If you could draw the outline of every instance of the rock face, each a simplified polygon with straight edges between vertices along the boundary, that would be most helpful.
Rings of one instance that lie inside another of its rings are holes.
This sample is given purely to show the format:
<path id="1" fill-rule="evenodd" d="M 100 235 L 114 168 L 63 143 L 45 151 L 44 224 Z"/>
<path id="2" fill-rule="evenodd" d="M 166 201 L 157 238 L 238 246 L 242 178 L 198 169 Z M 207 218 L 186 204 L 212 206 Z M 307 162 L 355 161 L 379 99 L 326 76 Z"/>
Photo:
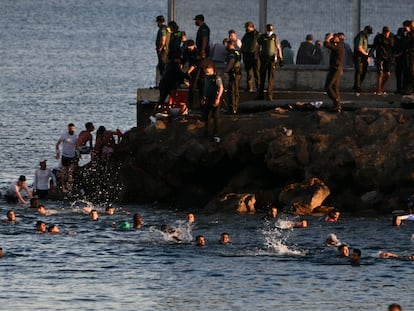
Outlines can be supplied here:
<path id="1" fill-rule="evenodd" d="M 292 208 L 292 212 L 297 215 L 312 215 L 315 209 L 321 206 L 325 199 L 329 196 L 330 192 L 329 188 L 324 184 L 324 182 L 317 178 L 312 178 L 304 182 L 300 183 L 291 184 L 285 187 L 280 193 L 279 197 L 279 201 L 285 206 L 289 206 Z"/>
<path id="2" fill-rule="evenodd" d="M 119 199 L 126 202 L 164 201 L 178 208 L 197 207 L 211 210 L 223 208 L 235 212 L 252 212 L 251 206 L 241 207 L 240 200 L 244 193 L 254 195 L 256 210 L 271 202 L 288 209 L 295 203 L 295 213 L 309 214 L 319 205 L 333 206 L 349 212 L 387 212 L 391 210 L 405 208 L 404 199 L 413 192 L 414 154 L 414 109 L 391 108 L 379 108 L 365 107 L 337 114 L 322 110 L 302 111 L 291 111 L 280 107 L 269 111 L 231 116 L 222 115 L 222 142 L 216 143 L 202 137 L 203 125 L 195 115 L 182 120 L 174 120 L 143 131 L 136 128 L 127 133 L 124 140 L 117 148 L 113 157 L 114 165 L 120 166 L 119 178 L 123 188 Z M 305 200 L 295 200 L 305 181 L 309 182 L 308 190 L 313 189 L 314 195 Z M 233 198 L 237 203 L 225 204 L 215 198 L 223 198 L 229 193 L 240 195 Z M 367 199 L 366 193 L 372 193 L 382 200 Z M 297 190 L 290 190 L 289 184 L 297 184 Z"/>

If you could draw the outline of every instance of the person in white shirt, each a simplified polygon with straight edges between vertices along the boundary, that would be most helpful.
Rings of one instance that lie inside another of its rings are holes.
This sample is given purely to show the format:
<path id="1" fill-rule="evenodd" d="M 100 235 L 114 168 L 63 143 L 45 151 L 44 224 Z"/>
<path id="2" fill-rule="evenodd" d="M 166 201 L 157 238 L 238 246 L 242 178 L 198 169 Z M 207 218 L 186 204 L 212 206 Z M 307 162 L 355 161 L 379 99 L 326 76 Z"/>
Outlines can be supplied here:
<path id="1" fill-rule="evenodd" d="M 19 202 L 23 204 L 27 203 L 25 199 L 23 197 L 20 192 L 21 190 L 25 190 L 26 194 L 30 200 L 32 198 L 32 194 L 28 187 L 26 183 L 26 177 L 23 175 L 21 175 L 18 180 L 11 183 L 5 194 L 5 198 L 8 203 L 15 203 Z"/>
<path id="2" fill-rule="evenodd" d="M 49 190 L 53 190 L 55 185 L 56 185 L 56 177 L 55 175 L 50 168 L 47 168 L 46 160 L 44 160 L 39 163 L 40 167 L 39 168 L 35 170 L 33 188 L 33 195 L 37 195 L 38 198 L 43 199 L 48 197 L 49 191 Z M 52 180 L 52 184 L 50 184 L 51 179 Z"/>
<path id="3" fill-rule="evenodd" d="M 72 179 L 73 173 L 77 165 L 76 146 L 77 140 L 77 136 L 75 133 L 75 125 L 72 123 L 68 123 L 68 132 L 63 133 L 60 137 L 56 144 L 56 159 L 60 158 L 59 146 L 62 144 L 62 154 L 61 158 L 62 170 L 62 183 L 63 191 L 65 191 L 68 185 L 68 180 Z"/>

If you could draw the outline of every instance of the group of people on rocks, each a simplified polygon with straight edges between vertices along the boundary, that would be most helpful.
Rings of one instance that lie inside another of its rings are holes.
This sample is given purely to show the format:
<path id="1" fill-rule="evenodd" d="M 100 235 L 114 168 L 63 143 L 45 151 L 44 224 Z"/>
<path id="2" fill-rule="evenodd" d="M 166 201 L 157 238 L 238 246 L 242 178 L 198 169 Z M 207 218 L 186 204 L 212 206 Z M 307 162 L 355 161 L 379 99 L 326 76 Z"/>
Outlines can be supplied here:
<path id="1" fill-rule="evenodd" d="M 161 77 L 159 85 L 160 95 L 157 111 L 163 110 L 165 117 L 169 115 L 170 108 L 175 102 L 167 98 L 175 93 L 180 85 L 184 84 L 188 86 L 188 101 L 183 98 L 179 105 L 191 110 L 197 102 L 207 106 L 205 84 L 206 75 L 205 70 L 207 65 L 213 66 L 216 61 L 225 62 L 224 77 L 214 79 L 227 90 L 226 106 L 220 109 L 229 114 L 238 114 L 239 90 L 243 66 L 246 73 L 246 91 L 257 92 L 257 100 L 273 100 L 274 75 L 277 65 L 294 64 L 294 58 L 290 43 L 286 39 L 280 42 L 273 25 L 268 24 L 264 33 L 259 33 L 251 20 L 245 23 L 245 33 L 240 41 L 235 31 L 231 29 L 227 38 L 215 45 L 210 44 L 210 30 L 203 15 L 199 14 L 194 18 L 195 24 L 198 28 L 195 41 L 186 37 L 174 20 L 166 24 L 164 16 L 159 15 L 156 19 L 158 27 L 156 42 L 156 49 L 158 57 L 158 70 Z M 326 34 L 324 41 L 318 40 L 314 43 L 313 34 L 308 34 L 305 41 L 300 44 L 296 59 L 296 65 L 329 65 L 329 70 L 324 88 L 333 103 L 333 110 L 339 113 L 342 109 L 339 91 L 340 78 L 343 74 L 343 67 L 354 65 L 355 71 L 353 90 L 356 96 L 360 95 L 371 57 L 374 57 L 378 76 L 375 94 L 387 95 L 384 87 L 391 74 L 392 66 L 395 66 L 396 82 L 396 93 L 407 94 L 414 94 L 414 21 L 406 20 L 394 35 L 386 25 L 376 36 L 372 44 L 368 44 L 368 36 L 374 32 L 369 24 L 354 37 L 354 51 L 345 41 L 345 34 L 341 32 Z M 221 101 L 220 85 L 217 89 L 217 98 Z M 208 112 L 203 114 L 203 121 L 207 122 Z M 188 109 L 181 109 L 181 113 L 188 113 Z M 224 86 L 222 79 L 227 82 Z"/>
<path id="2" fill-rule="evenodd" d="M 38 198 L 39 199 L 48 199 L 50 192 L 67 192 L 71 187 L 81 155 L 90 154 L 92 164 L 107 167 L 111 156 L 114 151 L 114 146 L 121 141 L 123 135 L 120 130 L 112 131 L 106 130 L 104 126 L 100 126 L 96 133 L 95 145 L 93 145 L 93 137 L 92 133 L 95 129 L 92 122 L 87 122 L 84 129 L 77 135 L 75 132 L 75 126 L 72 122 L 68 124 L 68 130 L 62 134 L 57 141 L 56 146 L 56 159 L 60 160 L 60 164 L 57 168 L 51 169 L 47 167 L 47 160 L 41 160 L 38 168 L 34 171 L 33 188 L 31 192 L 28 186 L 25 175 L 20 175 L 18 179 L 10 184 L 4 195 L 4 197 L 8 203 L 16 203 L 27 204 L 26 200 L 21 193 L 22 191 L 26 192 L 28 199 Z"/>

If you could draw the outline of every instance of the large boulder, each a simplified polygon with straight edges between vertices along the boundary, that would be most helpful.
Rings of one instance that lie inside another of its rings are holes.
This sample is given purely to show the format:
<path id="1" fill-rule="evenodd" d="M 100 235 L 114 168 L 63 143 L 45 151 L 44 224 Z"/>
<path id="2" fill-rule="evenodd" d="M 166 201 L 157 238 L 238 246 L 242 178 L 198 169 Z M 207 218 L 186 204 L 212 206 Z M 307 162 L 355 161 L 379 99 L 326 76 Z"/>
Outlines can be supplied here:
<path id="1" fill-rule="evenodd" d="M 329 188 L 325 184 L 324 182 L 317 178 L 312 178 L 308 180 L 301 183 L 297 183 L 291 184 L 285 187 L 281 192 L 279 196 L 279 201 L 289 208 L 293 208 L 292 212 L 297 215 L 312 215 L 315 209 L 321 206 L 324 200 L 329 196 L 330 192 Z"/>
<path id="2" fill-rule="evenodd" d="M 216 212 L 218 211 L 223 212 L 243 214 L 254 214 L 256 210 L 255 207 L 256 199 L 254 194 L 248 193 L 228 193 L 218 197 L 214 199 L 206 206 L 206 210 L 212 212 Z"/>

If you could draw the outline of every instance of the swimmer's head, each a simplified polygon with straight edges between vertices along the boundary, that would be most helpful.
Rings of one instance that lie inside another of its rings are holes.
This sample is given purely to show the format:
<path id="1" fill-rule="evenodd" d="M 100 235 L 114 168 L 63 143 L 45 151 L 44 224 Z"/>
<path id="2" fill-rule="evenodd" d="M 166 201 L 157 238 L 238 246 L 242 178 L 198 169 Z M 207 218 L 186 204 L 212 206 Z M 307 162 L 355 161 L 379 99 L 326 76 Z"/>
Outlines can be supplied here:
<path id="1" fill-rule="evenodd" d="M 400 217 L 396 216 L 393 216 L 392 223 L 393 226 L 399 226 L 401 225 L 401 221 Z"/>

